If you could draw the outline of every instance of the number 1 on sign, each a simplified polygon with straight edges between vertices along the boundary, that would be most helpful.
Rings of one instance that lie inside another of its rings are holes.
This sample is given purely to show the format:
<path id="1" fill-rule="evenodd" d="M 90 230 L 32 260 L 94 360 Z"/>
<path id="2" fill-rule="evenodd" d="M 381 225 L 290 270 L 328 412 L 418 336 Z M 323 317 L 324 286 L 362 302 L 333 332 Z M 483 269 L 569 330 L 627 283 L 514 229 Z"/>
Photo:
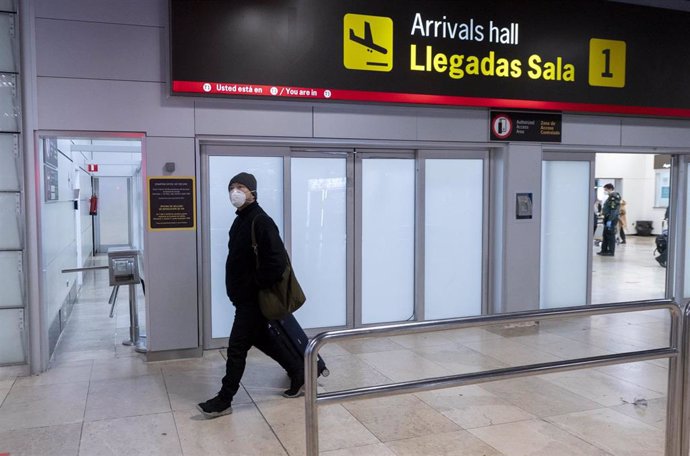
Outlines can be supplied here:
<path id="1" fill-rule="evenodd" d="M 589 77 L 588 81 L 590 86 L 621 88 L 625 87 L 626 71 L 626 43 L 622 41 L 593 38 L 590 39 L 589 60 Z"/>
<path id="2" fill-rule="evenodd" d="M 613 76 L 614 75 L 610 72 L 611 54 L 611 49 L 605 49 L 601 51 L 604 56 L 605 60 L 605 68 L 604 72 L 602 72 L 601 76 L 607 78 L 612 78 Z"/>

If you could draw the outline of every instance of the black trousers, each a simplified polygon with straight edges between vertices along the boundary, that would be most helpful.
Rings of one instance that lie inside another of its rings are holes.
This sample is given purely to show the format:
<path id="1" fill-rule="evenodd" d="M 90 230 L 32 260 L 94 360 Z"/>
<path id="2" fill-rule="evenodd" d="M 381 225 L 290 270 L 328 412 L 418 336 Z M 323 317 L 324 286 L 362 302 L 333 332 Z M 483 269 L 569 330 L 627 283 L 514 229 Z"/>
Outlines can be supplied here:
<path id="1" fill-rule="evenodd" d="M 603 238 L 601 246 L 601 253 L 607 253 L 614 254 L 616 245 L 616 224 L 611 224 L 610 228 L 607 227 L 605 221 L 603 232 Z"/>
<path id="2" fill-rule="evenodd" d="M 303 364 L 288 353 L 274 338 L 269 331 L 267 319 L 262 315 L 257 303 L 243 303 L 236 306 L 234 323 L 230 334 L 227 352 L 226 373 L 222 380 L 222 386 L 219 394 L 223 399 L 231 400 L 238 391 L 241 379 L 245 369 L 247 353 L 253 345 L 279 363 L 286 371 L 291 378 L 296 376 L 303 375 Z"/>

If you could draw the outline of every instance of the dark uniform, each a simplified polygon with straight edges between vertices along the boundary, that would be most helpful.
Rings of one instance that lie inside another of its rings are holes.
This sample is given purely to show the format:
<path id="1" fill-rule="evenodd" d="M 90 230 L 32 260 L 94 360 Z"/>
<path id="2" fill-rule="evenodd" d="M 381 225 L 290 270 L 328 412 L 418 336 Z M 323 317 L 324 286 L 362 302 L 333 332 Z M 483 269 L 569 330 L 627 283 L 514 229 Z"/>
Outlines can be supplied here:
<path id="1" fill-rule="evenodd" d="M 618 192 L 612 191 L 602 206 L 603 222 L 603 240 L 601 246 L 601 250 L 598 254 L 606 256 L 613 256 L 615 252 L 616 240 L 616 229 L 619 222 L 621 197 Z"/>
<path id="2" fill-rule="evenodd" d="M 253 345 L 275 360 L 286 370 L 293 381 L 303 381 L 303 365 L 285 352 L 270 334 L 266 319 L 261 312 L 257 301 L 258 289 L 266 288 L 279 281 L 287 263 L 285 248 L 274 221 L 264 212 L 256 201 L 236 212 L 237 216 L 229 232 L 228 255 L 226 262 L 226 292 L 235 307 L 235 317 L 228 344 L 226 370 L 219 396 L 229 402 L 239 389 L 240 381 L 245 368 L 247 352 Z M 259 256 L 259 270 L 256 266 L 256 258 L 252 246 L 251 228 L 253 220 Z"/>

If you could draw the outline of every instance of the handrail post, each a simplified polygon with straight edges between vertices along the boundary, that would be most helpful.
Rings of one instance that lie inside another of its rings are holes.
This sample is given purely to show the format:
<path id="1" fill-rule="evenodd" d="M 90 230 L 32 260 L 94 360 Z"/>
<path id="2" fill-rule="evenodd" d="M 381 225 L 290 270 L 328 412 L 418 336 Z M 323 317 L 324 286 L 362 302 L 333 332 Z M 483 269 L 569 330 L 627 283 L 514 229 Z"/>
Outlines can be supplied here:
<path id="1" fill-rule="evenodd" d="M 688 388 L 688 381 L 690 381 L 690 374 L 687 369 L 690 369 L 690 302 L 687 302 L 683 313 L 682 326 L 681 358 L 682 360 L 681 367 L 682 373 L 680 377 L 682 386 L 681 401 L 682 414 L 680 422 L 680 433 L 678 437 L 680 441 L 680 455 L 687 456 L 690 451 L 690 432 L 687 427 L 690 423 L 690 388 Z"/>
<path id="2" fill-rule="evenodd" d="M 305 350 L 305 422 L 306 444 L 306 456 L 318 456 L 319 452 L 318 415 L 318 410 L 316 406 L 317 397 L 317 363 L 318 347 L 320 339 L 320 335 L 309 342 Z"/>
<path id="3" fill-rule="evenodd" d="M 684 405 L 683 364 L 683 345 L 682 338 L 684 332 L 682 326 L 685 319 L 684 316 L 685 312 L 678 307 L 670 309 L 671 318 L 669 346 L 679 351 L 678 355 L 669 359 L 669 370 L 668 374 L 665 447 L 665 456 L 680 456 L 682 435 L 682 418 Z"/>

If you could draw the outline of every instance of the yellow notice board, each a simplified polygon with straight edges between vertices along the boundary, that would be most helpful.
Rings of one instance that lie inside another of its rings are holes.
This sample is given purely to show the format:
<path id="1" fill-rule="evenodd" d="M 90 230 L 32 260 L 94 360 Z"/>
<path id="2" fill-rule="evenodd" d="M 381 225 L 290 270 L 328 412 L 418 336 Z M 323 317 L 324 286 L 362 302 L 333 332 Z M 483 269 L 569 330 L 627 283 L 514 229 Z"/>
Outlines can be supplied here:
<path id="1" fill-rule="evenodd" d="M 196 230 L 196 210 L 195 177 L 161 176 L 159 177 L 148 177 L 147 181 L 148 201 L 148 229 L 152 231 L 175 230 Z"/>

